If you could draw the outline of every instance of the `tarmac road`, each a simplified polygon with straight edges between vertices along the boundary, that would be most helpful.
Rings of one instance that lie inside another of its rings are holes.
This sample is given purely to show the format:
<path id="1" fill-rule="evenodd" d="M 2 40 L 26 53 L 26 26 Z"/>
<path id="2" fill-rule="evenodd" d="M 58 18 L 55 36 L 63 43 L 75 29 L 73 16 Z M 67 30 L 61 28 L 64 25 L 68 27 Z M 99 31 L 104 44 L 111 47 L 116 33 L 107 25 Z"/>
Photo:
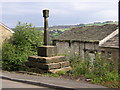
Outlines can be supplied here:
<path id="1" fill-rule="evenodd" d="M 99 88 L 104 88 L 102 89 L 106 90 L 110 89 L 106 87 L 101 85 L 97 85 L 93 84 L 80 81 L 67 80 L 67 79 L 60 78 L 50 77 L 45 76 L 33 75 L 24 73 L 10 72 L 4 71 L 3 70 L 2 75 L 1 77 L 6 80 L 12 80 L 13 82 L 24 83 L 28 85 L 28 83 L 32 85 L 32 86 L 37 85 L 41 86 L 42 87 L 50 89 L 48 90 L 52 89 L 53 90 L 58 89 L 62 90 L 65 89 L 63 90 L 70 89 L 68 90 L 73 89 L 71 90 L 79 89 L 81 90 L 81 88 L 87 89 L 90 88 L 95 90 Z M 19 85 L 17 88 L 19 87 L 21 88 Z M 26 87 L 25 85 L 24 89 Z M 14 83 L 13 85 L 15 85 Z"/>
<path id="2" fill-rule="evenodd" d="M 4 79 L 2 79 L 2 88 L 42 88 L 39 90 L 43 89 L 48 90 L 54 90 L 56 89 L 52 89 L 45 87 L 34 85 L 24 83 L 20 82 L 13 81 Z"/>

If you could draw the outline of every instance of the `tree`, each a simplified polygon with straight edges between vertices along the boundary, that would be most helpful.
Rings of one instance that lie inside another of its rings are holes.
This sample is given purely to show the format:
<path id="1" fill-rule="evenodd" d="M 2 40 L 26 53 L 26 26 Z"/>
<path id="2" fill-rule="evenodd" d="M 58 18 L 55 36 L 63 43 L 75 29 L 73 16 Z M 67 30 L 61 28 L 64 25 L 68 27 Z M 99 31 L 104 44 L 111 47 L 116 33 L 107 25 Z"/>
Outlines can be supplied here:
<path id="1" fill-rule="evenodd" d="M 15 32 L 8 42 L 6 42 L 3 44 L 2 59 L 2 68 L 6 70 L 21 70 L 24 66 L 24 62 L 27 60 L 28 56 L 33 55 L 37 55 L 37 47 L 41 46 L 43 43 L 43 36 L 41 31 L 34 27 L 33 26 L 32 24 L 23 23 L 23 24 L 20 22 L 18 22 L 18 23 L 14 30 Z"/>

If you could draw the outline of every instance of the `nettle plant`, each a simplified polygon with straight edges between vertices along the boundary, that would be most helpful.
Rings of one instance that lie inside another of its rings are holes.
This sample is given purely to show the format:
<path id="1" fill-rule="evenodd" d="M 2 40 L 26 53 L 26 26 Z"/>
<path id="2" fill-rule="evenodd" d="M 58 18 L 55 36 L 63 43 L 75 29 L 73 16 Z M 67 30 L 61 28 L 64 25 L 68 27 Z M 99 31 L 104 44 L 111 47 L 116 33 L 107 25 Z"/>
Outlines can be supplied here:
<path id="1" fill-rule="evenodd" d="M 27 60 L 28 56 L 32 55 L 36 55 L 37 53 L 37 47 L 42 45 L 43 43 L 43 36 L 41 31 L 36 28 L 32 26 L 32 24 L 23 23 L 23 24 L 20 22 L 18 22 L 18 23 L 14 30 L 15 32 L 11 38 L 7 42 L 3 43 L 2 52 L 2 68 L 6 70 L 19 70 L 23 69 L 24 65 L 24 62 Z"/>

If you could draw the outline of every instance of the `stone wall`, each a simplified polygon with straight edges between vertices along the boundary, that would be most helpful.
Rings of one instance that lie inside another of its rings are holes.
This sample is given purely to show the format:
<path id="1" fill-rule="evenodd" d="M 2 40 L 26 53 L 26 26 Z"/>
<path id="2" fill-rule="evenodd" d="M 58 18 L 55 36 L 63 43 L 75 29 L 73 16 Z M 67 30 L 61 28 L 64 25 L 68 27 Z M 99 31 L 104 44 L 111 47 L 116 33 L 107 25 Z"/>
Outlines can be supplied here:
<path id="1" fill-rule="evenodd" d="M 103 50 L 106 56 L 107 55 L 108 58 L 115 59 L 119 59 L 119 49 L 117 48 L 101 48 L 102 52 Z M 110 56 L 110 57 L 109 58 L 109 56 Z"/>
<path id="2" fill-rule="evenodd" d="M 106 57 L 111 60 L 115 60 L 113 61 L 116 65 L 117 67 L 118 65 L 117 66 L 119 58 L 120 57 L 119 54 L 119 49 L 117 48 L 103 48 L 102 46 L 101 50 L 102 52 L 102 56 Z"/>
<path id="3" fill-rule="evenodd" d="M 80 55 L 83 59 L 85 57 L 85 53 L 86 51 L 91 52 L 91 51 L 94 52 L 99 50 L 98 43 L 99 42 L 87 42 L 75 41 L 69 42 L 71 41 L 56 41 L 54 42 L 57 47 L 57 54 L 65 54 L 70 55 L 70 56 L 75 54 Z"/>
<path id="4" fill-rule="evenodd" d="M 117 48 L 103 48 L 99 47 L 99 43 L 97 42 L 87 42 L 73 41 L 74 42 L 66 41 L 56 41 L 54 42 L 57 47 L 57 54 L 63 54 L 67 55 L 66 54 L 71 56 L 75 54 L 78 54 L 79 55 L 83 58 L 87 57 L 86 56 L 86 52 L 88 52 L 89 56 L 90 56 L 92 61 L 94 60 L 95 55 L 94 53 L 96 52 L 100 52 L 102 57 L 106 58 L 110 60 L 115 60 L 113 61 L 116 66 L 114 67 L 118 68 L 117 65 L 118 67 L 117 63 L 118 65 L 119 55 L 119 49 Z"/>
<path id="5" fill-rule="evenodd" d="M 2 26 L 0 24 L 0 43 L 1 43 L 5 40 L 10 38 L 12 35 L 12 33 L 8 30 Z"/>

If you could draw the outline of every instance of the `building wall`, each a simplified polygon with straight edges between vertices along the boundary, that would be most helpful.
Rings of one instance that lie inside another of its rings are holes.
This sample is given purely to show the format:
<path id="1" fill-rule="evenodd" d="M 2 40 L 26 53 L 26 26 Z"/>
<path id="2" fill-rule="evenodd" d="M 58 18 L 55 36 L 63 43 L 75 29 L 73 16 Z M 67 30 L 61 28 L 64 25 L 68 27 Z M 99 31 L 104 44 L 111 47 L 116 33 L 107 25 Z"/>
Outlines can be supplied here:
<path id="1" fill-rule="evenodd" d="M 80 55 L 83 59 L 85 56 L 85 52 L 96 52 L 94 51 L 99 50 L 98 43 L 90 42 L 85 42 L 75 41 L 71 42 L 67 41 L 56 41 L 55 44 L 57 47 L 57 53 L 60 54 L 66 54 L 71 56 L 72 55 L 76 55 L 74 54 Z"/>
<path id="2" fill-rule="evenodd" d="M 9 39 L 12 35 L 12 33 L 8 30 L 2 26 L 0 24 L 0 43 L 1 43 L 5 40 Z"/>
<path id="3" fill-rule="evenodd" d="M 105 54 L 103 55 L 110 59 L 114 60 L 118 60 L 119 58 L 119 49 L 117 48 L 101 48 L 101 51 Z"/>
<path id="4" fill-rule="evenodd" d="M 120 56 L 119 55 L 119 48 L 106 48 L 102 47 L 101 50 L 103 54 L 101 54 L 105 57 L 107 57 L 107 59 L 112 60 L 114 63 L 116 68 L 119 68 L 117 67 L 118 65 L 118 61 Z"/>
<path id="5" fill-rule="evenodd" d="M 117 67 L 118 69 L 117 65 L 118 67 L 119 53 L 119 49 L 117 48 L 103 48 L 99 47 L 99 43 L 89 42 L 85 43 L 87 42 L 77 42 L 79 41 L 75 42 L 73 42 L 65 41 L 67 42 L 63 41 L 64 42 L 60 41 L 56 41 L 55 44 L 56 42 L 57 49 L 57 53 L 60 54 L 66 54 L 71 56 L 75 54 L 76 54 L 80 55 L 84 60 L 86 56 L 86 52 L 88 52 L 89 57 L 90 56 L 92 62 L 94 60 L 95 56 L 95 52 L 97 52 L 101 53 L 101 56 L 107 59 L 112 60 L 113 60 L 113 61 L 115 65 L 116 70 L 118 70 Z"/>

